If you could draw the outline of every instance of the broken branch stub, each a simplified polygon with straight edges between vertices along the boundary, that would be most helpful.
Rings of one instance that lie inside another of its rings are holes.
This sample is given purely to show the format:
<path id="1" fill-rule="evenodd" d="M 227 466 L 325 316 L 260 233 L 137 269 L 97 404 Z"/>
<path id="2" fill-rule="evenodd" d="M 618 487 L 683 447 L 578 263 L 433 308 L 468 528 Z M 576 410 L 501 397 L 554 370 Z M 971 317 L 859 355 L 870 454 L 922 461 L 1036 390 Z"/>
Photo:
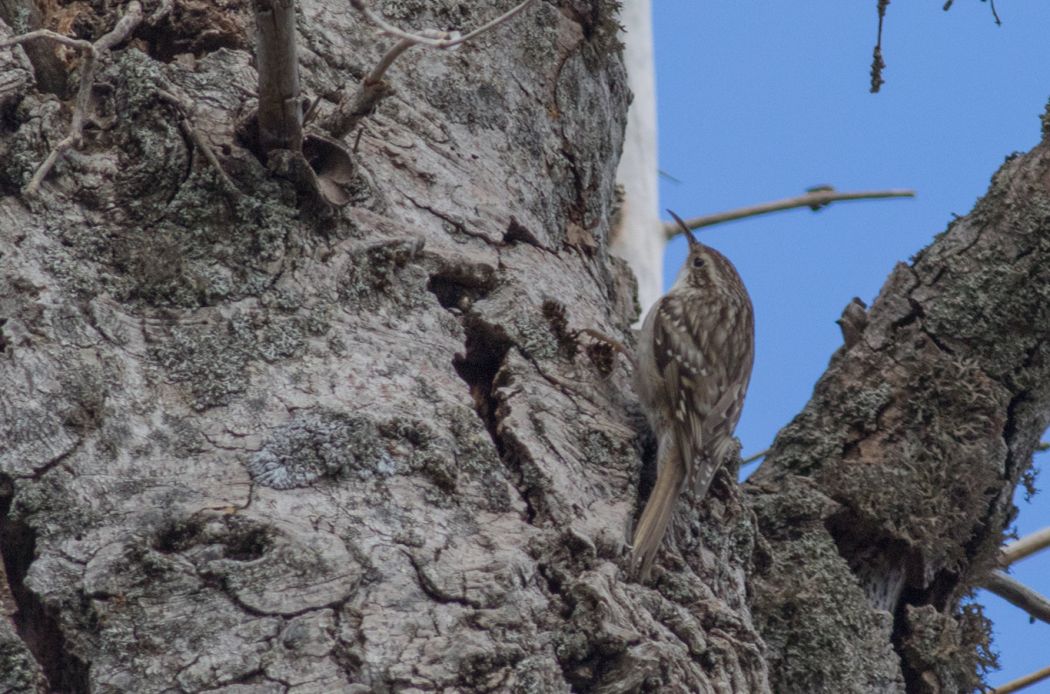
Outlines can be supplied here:
<path id="1" fill-rule="evenodd" d="M 254 9 L 258 35 L 256 49 L 258 76 L 258 129 L 259 143 L 265 154 L 278 148 L 300 152 L 302 147 L 302 111 L 299 86 L 295 29 L 295 9 L 293 0 L 254 0 Z"/>

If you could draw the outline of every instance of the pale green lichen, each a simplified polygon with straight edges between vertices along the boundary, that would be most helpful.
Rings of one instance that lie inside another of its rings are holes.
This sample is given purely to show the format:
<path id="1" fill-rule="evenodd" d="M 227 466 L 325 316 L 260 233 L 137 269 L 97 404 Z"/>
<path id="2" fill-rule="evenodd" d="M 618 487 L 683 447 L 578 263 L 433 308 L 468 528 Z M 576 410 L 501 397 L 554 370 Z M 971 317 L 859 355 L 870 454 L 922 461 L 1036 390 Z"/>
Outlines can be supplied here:
<path id="1" fill-rule="evenodd" d="M 406 240 L 384 241 L 360 247 L 350 253 L 344 270 L 338 281 L 338 294 L 341 302 L 350 306 L 375 311 L 383 302 L 390 302 L 402 306 L 422 306 L 426 282 L 420 276 L 421 283 L 410 282 L 398 277 L 422 251 L 423 240 Z"/>

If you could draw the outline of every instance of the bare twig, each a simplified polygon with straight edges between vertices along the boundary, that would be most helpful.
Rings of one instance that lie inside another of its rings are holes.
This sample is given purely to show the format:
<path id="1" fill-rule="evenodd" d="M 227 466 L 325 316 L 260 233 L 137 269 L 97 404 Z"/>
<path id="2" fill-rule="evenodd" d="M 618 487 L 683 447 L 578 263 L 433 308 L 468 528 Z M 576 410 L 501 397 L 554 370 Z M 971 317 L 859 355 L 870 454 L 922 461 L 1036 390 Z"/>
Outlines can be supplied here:
<path id="1" fill-rule="evenodd" d="M 877 41 L 873 53 L 873 59 L 870 72 L 871 76 L 871 80 L 870 93 L 877 93 L 885 82 L 882 76 L 882 72 L 886 65 L 882 55 L 881 44 L 886 7 L 890 4 L 890 0 L 878 0 L 877 8 L 878 16 L 878 20 Z"/>
<path id="2" fill-rule="evenodd" d="M 160 6 L 150 16 L 147 21 L 149 25 L 154 26 L 168 16 L 172 11 L 174 7 L 174 0 L 161 0 Z"/>
<path id="3" fill-rule="evenodd" d="M 88 52 L 92 49 L 92 44 L 88 41 L 81 39 L 72 38 L 46 29 L 41 29 L 0 40 L 0 49 L 38 39 L 44 38 L 80 50 Z"/>
<path id="4" fill-rule="evenodd" d="M 335 138 L 340 139 L 350 132 L 361 119 L 372 113 L 379 101 L 391 91 L 389 86 L 382 80 L 385 72 L 399 55 L 415 44 L 410 40 L 402 39 L 387 52 L 376 66 L 362 81 L 358 89 L 352 95 L 345 91 L 335 110 L 322 126 Z"/>
<path id="5" fill-rule="evenodd" d="M 322 124 L 322 128 L 338 139 L 344 137 L 365 117 L 372 113 L 380 100 L 392 92 L 390 86 L 383 81 L 386 72 L 399 56 L 412 46 L 421 45 L 444 49 L 459 45 L 508 21 L 528 7 L 535 0 L 526 0 L 511 10 L 466 35 L 461 35 L 457 32 L 447 32 L 428 30 L 421 34 L 413 34 L 402 30 L 390 24 L 371 10 L 363 0 L 351 0 L 352 6 L 384 33 L 400 39 L 383 56 L 377 64 L 363 80 L 355 92 L 345 90 L 334 112 Z"/>
<path id="6" fill-rule="evenodd" d="M 105 58 L 113 47 L 124 41 L 141 21 L 143 17 L 141 4 L 136 0 L 132 0 L 127 6 L 125 13 L 118 21 L 112 30 L 93 43 L 83 40 L 70 38 L 47 30 L 39 30 L 0 41 L 0 48 L 42 38 L 81 50 L 85 54 L 71 122 L 67 136 L 57 143 L 44 161 L 37 169 L 24 191 L 29 196 L 37 193 L 42 182 L 58 160 L 69 149 L 81 146 L 84 126 L 88 117 L 95 72 L 99 61 Z"/>
<path id="7" fill-rule="evenodd" d="M 380 16 L 372 11 L 364 0 L 350 0 L 352 6 L 384 33 L 403 40 L 407 40 L 414 44 L 426 45 L 437 48 L 449 48 L 470 40 L 508 21 L 532 4 L 536 0 L 526 0 L 507 12 L 475 30 L 465 35 L 460 35 L 456 32 L 430 32 L 426 35 L 409 33 L 387 22 Z"/>
<path id="8" fill-rule="evenodd" d="M 1050 546 L 1050 526 L 1032 533 L 1008 545 L 1002 549 L 1000 556 L 1000 564 L 1005 567 L 1046 548 Z"/>
<path id="9" fill-rule="evenodd" d="M 765 457 L 769 453 L 771 449 L 765 449 L 742 460 L 741 465 L 746 465 L 760 459 Z"/>
<path id="10" fill-rule="evenodd" d="M 157 94 L 165 101 L 172 105 L 179 114 L 179 125 L 194 144 L 195 148 L 201 153 L 216 172 L 226 192 L 238 198 L 242 193 L 228 176 L 214 152 L 194 125 L 189 116 L 192 111 L 192 107 L 187 101 L 172 93 L 158 88 Z"/>
<path id="11" fill-rule="evenodd" d="M 381 82 L 386 71 L 398 56 L 410 47 L 417 44 L 409 39 L 402 39 L 392 47 L 391 47 L 371 72 L 363 81 L 363 85 L 376 84 Z"/>
<path id="12" fill-rule="evenodd" d="M 998 26 L 1002 26 L 1002 23 L 996 9 L 995 0 L 989 0 L 990 8 L 995 22 Z"/>
<path id="13" fill-rule="evenodd" d="M 996 9 L 995 4 L 995 0 L 989 0 L 990 8 L 992 12 L 993 18 L 997 25 L 1001 27 L 1002 23 Z M 946 1 L 942 9 L 947 12 L 952 6 L 955 0 L 946 0 Z"/>
<path id="14" fill-rule="evenodd" d="M 806 207 L 817 210 L 833 202 L 851 200 L 914 197 L 916 191 L 904 189 L 862 192 L 839 192 L 829 188 L 809 191 L 803 195 L 690 219 L 685 222 L 691 230 L 735 220 L 793 208 Z M 666 238 L 670 239 L 682 232 L 677 224 L 666 223 L 664 227 Z"/>
<path id="15" fill-rule="evenodd" d="M 990 694 L 1010 694 L 1021 690 L 1031 685 L 1050 678 L 1050 666 L 1049 666 L 1033 673 L 1011 681 L 999 687 L 992 689 Z"/>
<path id="16" fill-rule="evenodd" d="M 1035 619 L 1050 623 L 1050 600 L 999 570 L 993 570 L 985 580 L 983 584 L 985 588 L 1006 600 L 1015 606 L 1023 610 Z"/>

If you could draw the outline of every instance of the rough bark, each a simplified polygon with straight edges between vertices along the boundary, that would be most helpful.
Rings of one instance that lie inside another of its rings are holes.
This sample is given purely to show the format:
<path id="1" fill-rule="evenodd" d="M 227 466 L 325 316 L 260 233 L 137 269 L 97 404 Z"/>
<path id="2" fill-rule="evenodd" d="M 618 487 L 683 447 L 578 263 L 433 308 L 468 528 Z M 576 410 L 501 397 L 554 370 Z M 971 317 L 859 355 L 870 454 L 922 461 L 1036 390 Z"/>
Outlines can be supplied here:
<path id="1" fill-rule="evenodd" d="M 775 691 L 894 691 L 925 692 L 973 690 L 978 662 L 985 658 L 982 619 L 974 607 L 962 605 L 963 598 L 994 568 L 1004 529 L 1013 516 L 1012 494 L 1050 420 L 1050 155 L 1045 142 L 1027 154 L 1010 157 L 993 179 L 989 191 L 968 216 L 956 220 L 910 263 L 897 265 L 859 329 L 833 357 L 808 406 L 778 436 L 768 459 L 748 484 L 748 496 L 771 551 L 771 566 L 754 582 L 756 616 L 768 647 Z M 843 657 L 827 658 L 830 649 Z"/>
<path id="2" fill-rule="evenodd" d="M 624 580 L 625 538 L 652 478 L 653 445 L 636 410 L 626 369 L 598 347 L 580 351 L 570 331 L 587 326 L 629 340 L 635 300 L 627 266 L 607 253 L 616 173 L 628 98 L 611 5 L 539 2 L 510 25 L 452 52 L 408 51 L 387 75 L 396 89 L 367 120 L 354 152 L 357 173 L 348 206 L 326 216 L 306 212 L 290 182 L 275 178 L 235 134 L 255 95 L 251 4 L 178 2 L 160 26 L 145 26 L 100 69 L 99 127 L 54 168 L 32 213 L 17 194 L 69 122 L 67 109 L 24 74 L 9 83 L 0 131 L 0 470 L 0 686 L 15 691 L 359 692 L 378 691 L 859 691 L 872 682 L 896 691 L 934 671 L 916 634 L 950 635 L 959 592 L 995 544 L 1043 414 L 1046 238 L 1042 150 L 1009 163 L 986 203 L 889 282 L 859 343 L 836 357 L 813 402 L 778 441 L 776 453 L 746 496 L 725 470 L 702 505 L 686 499 L 650 586 Z M 358 83 L 388 47 L 342 3 L 306 0 L 297 6 L 302 89 L 325 97 L 319 122 L 347 82 Z M 404 27 L 471 28 L 509 8 L 495 2 L 386 2 L 381 10 Z M 229 197 L 158 88 L 195 102 L 194 122 L 244 196 Z M 87 39 L 104 34 L 115 18 L 76 4 Z M 893 614 L 871 607 L 865 586 L 883 586 Z M 30 64 L 16 48 L 0 54 L 0 66 Z M 898 494 L 877 494 L 879 479 L 891 480 Z M 913 514 L 924 503 L 947 518 Z M 903 589 L 884 580 L 904 570 Z"/>

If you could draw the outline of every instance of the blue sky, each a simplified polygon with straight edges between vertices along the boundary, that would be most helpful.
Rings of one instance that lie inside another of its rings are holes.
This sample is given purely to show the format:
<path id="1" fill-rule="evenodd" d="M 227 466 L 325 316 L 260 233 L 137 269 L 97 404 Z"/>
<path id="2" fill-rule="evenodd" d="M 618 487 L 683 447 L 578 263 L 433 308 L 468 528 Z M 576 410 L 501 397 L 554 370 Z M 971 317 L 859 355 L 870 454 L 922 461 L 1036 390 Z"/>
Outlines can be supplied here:
<path id="1" fill-rule="evenodd" d="M 915 200 L 839 203 L 818 213 L 799 209 L 704 230 L 704 239 L 731 257 L 747 283 L 756 308 L 757 355 L 748 402 L 738 430 L 746 455 L 767 448 L 777 431 L 802 408 L 842 337 L 834 321 L 854 295 L 870 304 L 894 264 L 908 259 L 945 228 L 952 215 L 968 213 L 1007 154 L 1030 149 L 1039 141 L 1041 115 L 1050 95 L 1050 2 L 998 3 L 1002 26 L 996 26 L 987 2 L 959 0 L 945 13 L 941 1 L 890 3 L 883 32 L 884 84 L 880 94 L 869 94 L 869 71 L 877 27 L 876 0 L 745 3 L 692 0 L 653 0 L 661 169 L 678 180 L 661 179 L 661 205 L 688 217 L 799 194 L 812 185 L 831 184 L 842 191 L 908 187 L 919 192 Z M 1026 615 L 994 596 L 980 594 L 994 623 L 1003 670 L 988 677 L 994 685 L 1050 665 L 1050 624 L 1030 624 Z M 1050 595 L 1050 551 L 1017 564 L 1012 573 L 1030 585 Z M 1018 495 L 1020 535 L 1050 524 L 1050 506 L 1042 493 L 1028 504 Z M 666 278 L 673 278 L 685 251 L 681 241 L 668 250 Z M 1050 693 L 1050 682 L 1025 691 Z M 1036 461 L 1047 467 L 1050 455 Z"/>

